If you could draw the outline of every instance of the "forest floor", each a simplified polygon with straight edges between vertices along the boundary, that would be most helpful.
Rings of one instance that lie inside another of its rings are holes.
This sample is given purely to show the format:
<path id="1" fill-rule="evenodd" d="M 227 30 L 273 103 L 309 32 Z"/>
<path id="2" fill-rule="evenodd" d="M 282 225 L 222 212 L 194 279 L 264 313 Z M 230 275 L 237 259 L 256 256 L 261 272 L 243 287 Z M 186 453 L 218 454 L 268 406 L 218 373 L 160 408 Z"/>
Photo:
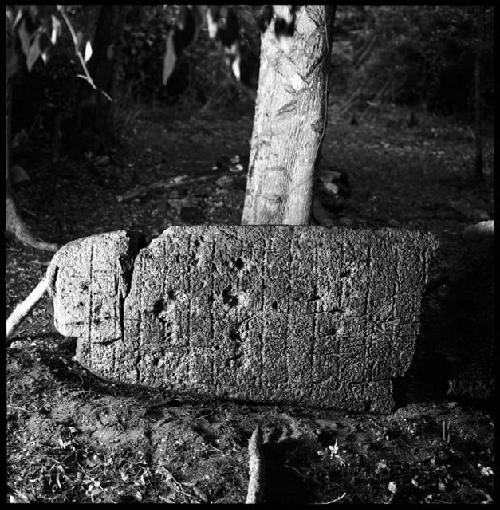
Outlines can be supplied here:
<path id="1" fill-rule="evenodd" d="M 257 423 L 264 431 L 265 454 L 273 468 L 268 471 L 267 498 L 272 503 L 493 503 L 493 461 L 494 419 L 490 407 L 450 396 L 431 374 L 440 361 L 420 356 L 420 379 L 414 375 L 392 415 L 357 414 L 295 406 L 245 404 L 208 399 L 193 399 L 104 381 L 74 362 L 75 340 L 61 338 L 52 325 L 52 304 L 47 296 L 21 326 L 7 352 L 7 489 L 10 502 L 116 502 L 227 503 L 244 502 L 248 483 L 248 440 Z M 15 193 L 24 216 L 40 238 L 62 244 L 76 238 L 118 229 L 136 229 L 152 238 L 171 224 L 239 224 L 245 191 L 245 170 L 182 186 L 181 179 L 209 174 L 216 164 L 234 156 L 248 154 L 253 115 L 196 114 L 187 117 L 168 110 L 139 107 L 121 115 L 121 144 L 111 162 L 103 159 L 94 167 L 67 159 L 53 165 L 49 149 L 27 145 L 14 152 L 14 163 L 23 167 L 32 179 Z M 407 127 L 408 111 L 388 108 L 354 126 L 348 120 L 330 121 L 323 149 L 324 163 L 348 173 L 353 195 L 332 222 L 343 226 L 412 228 L 435 231 L 443 244 L 432 272 L 437 274 L 449 267 L 464 226 L 493 217 L 493 136 L 485 139 L 485 168 L 489 177 L 481 187 L 471 184 L 475 142 L 469 129 L 450 120 L 421 115 L 417 127 Z M 52 255 L 9 243 L 6 248 L 6 308 L 7 314 L 40 280 Z M 178 179 L 176 188 L 152 191 L 129 200 L 117 201 L 118 196 L 165 179 Z M 425 299 L 430 307 L 441 298 L 438 291 Z"/>

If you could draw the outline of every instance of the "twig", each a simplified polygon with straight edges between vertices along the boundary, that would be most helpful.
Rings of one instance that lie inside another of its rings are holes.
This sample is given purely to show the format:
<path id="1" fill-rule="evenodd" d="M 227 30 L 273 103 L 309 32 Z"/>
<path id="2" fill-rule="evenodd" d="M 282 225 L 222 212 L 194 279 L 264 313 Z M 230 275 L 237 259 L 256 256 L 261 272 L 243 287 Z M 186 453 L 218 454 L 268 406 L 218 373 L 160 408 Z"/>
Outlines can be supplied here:
<path id="1" fill-rule="evenodd" d="M 342 495 L 330 501 L 324 502 L 314 503 L 312 504 L 321 505 L 326 505 L 335 503 L 343 499 L 346 495 L 346 493 L 343 493 Z"/>
<path id="2" fill-rule="evenodd" d="M 285 464 L 285 466 L 284 467 L 295 472 L 301 479 L 305 480 L 308 477 L 303 473 L 302 473 L 296 468 L 290 465 Z"/>
<path id="3" fill-rule="evenodd" d="M 88 70 L 86 65 L 85 60 L 78 48 L 78 39 L 73 27 L 66 13 L 63 5 L 58 5 L 57 8 L 61 14 L 70 32 L 73 42 L 76 53 L 80 61 L 80 63 L 84 71 L 85 75 L 78 74 L 77 77 L 81 78 L 88 82 L 91 87 L 95 90 L 103 94 L 105 98 L 112 102 L 112 98 L 104 91 L 96 86 Z"/>

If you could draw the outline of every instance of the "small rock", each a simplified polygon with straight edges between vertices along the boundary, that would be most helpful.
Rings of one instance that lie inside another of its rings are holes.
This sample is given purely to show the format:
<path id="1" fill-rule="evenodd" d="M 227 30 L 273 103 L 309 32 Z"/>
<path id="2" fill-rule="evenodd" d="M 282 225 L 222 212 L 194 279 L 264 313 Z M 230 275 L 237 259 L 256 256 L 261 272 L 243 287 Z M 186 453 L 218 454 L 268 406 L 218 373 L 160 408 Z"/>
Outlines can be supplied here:
<path id="1" fill-rule="evenodd" d="M 336 184 L 332 182 L 326 182 L 328 183 L 324 183 L 324 188 L 329 192 L 336 196 L 339 192 L 339 186 Z"/>
<path id="2" fill-rule="evenodd" d="M 243 165 L 240 164 L 240 163 L 236 163 L 238 164 L 232 165 L 230 166 L 229 170 L 232 172 L 241 172 L 243 169 Z"/>

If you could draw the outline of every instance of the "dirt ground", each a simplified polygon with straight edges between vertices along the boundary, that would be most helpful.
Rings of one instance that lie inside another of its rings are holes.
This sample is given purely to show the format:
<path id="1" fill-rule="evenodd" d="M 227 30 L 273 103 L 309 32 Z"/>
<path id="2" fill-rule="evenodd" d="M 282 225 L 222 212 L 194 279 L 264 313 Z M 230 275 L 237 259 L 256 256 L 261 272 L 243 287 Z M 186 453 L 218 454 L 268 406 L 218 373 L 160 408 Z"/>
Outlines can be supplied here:
<path id="1" fill-rule="evenodd" d="M 263 428 L 268 502 L 290 503 L 493 503 L 494 463 L 493 452 L 494 418 L 486 403 L 446 397 L 446 381 L 439 378 L 439 361 L 423 337 L 407 379 L 401 382 L 397 408 L 389 415 L 362 415 L 322 409 L 198 399 L 103 381 L 74 362 L 75 340 L 61 338 L 52 325 L 51 301 L 46 297 L 20 329 L 7 351 L 7 493 L 10 502 L 103 502 L 244 503 L 248 481 L 248 440 L 257 423 Z M 120 113 L 121 143 L 110 162 L 101 158 L 94 167 L 67 159 L 53 165 L 49 149 L 33 143 L 14 151 L 14 161 L 28 172 L 32 181 L 17 191 L 16 197 L 26 220 L 41 238 L 62 244 L 75 238 L 118 229 L 136 229 L 152 238 L 171 224 L 239 224 L 245 191 L 245 172 L 229 172 L 221 177 L 154 191 L 120 203 L 117 196 L 161 180 L 206 175 L 216 164 L 236 155 L 248 154 L 253 115 L 225 115 L 203 112 L 187 117 L 170 110 L 143 107 Z M 431 279 L 449 269 L 459 247 L 458 238 L 466 225 L 493 217 L 493 185 L 490 176 L 482 186 L 470 184 L 475 149 L 471 131 L 455 122 L 421 115 L 417 127 L 407 127 L 407 111 L 389 108 L 352 126 L 347 119 L 330 122 L 323 150 L 324 163 L 348 173 L 353 194 L 333 221 L 343 226 L 414 228 L 436 232 L 443 244 L 431 270 Z M 45 271 L 51 255 L 8 242 L 6 249 L 6 313 L 30 292 Z M 485 148 L 485 170 L 491 177 L 493 170 L 493 140 L 489 136 Z M 427 294 L 424 309 L 438 308 L 443 288 Z"/>

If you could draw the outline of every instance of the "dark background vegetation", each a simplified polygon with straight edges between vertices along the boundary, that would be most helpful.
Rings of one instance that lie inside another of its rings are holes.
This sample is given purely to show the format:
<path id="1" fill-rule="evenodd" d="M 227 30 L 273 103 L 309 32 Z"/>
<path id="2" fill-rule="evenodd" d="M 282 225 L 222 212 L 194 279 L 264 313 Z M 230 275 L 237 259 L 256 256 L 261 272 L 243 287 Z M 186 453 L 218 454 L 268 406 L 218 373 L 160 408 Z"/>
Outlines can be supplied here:
<path id="1" fill-rule="evenodd" d="M 491 121 L 494 107 L 494 85 L 493 8 L 486 9 L 484 26 L 480 26 L 480 6 L 341 6 L 337 9 L 330 81 L 331 101 L 350 100 L 349 106 L 363 112 L 373 108 L 373 103 L 387 102 L 439 115 L 452 115 L 471 123 L 474 113 L 474 65 L 477 49 L 481 48 L 481 91 L 483 115 Z M 232 81 L 222 52 L 215 42 L 209 39 L 205 27 L 196 43 L 185 50 L 167 87 L 161 85 L 162 68 L 161 63 L 168 29 L 173 25 L 178 7 L 149 6 L 145 8 L 135 7 L 128 15 L 123 37 L 123 46 L 115 102 L 124 106 L 140 104 L 157 105 L 174 105 L 194 110 L 202 108 L 231 109 L 249 102 L 247 98 Z M 75 92 L 74 81 L 78 67 L 67 30 L 54 51 L 54 56 L 46 66 L 40 60 L 31 73 L 21 73 L 17 80 L 31 91 L 27 96 L 22 88 L 16 92 L 15 120 L 17 131 L 21 126 L 34 132 L 34 117 L 40 116 L 39 124 L 43 126 L 43 118 L 64 107 Z M 259 53 L 260 35 L 255 19 L 259 6 L 237 6 L 243 35 L 255 53 Z M 99 6 L 71 6 L 68 11 L 77 29 L 92 37 Z"/>

